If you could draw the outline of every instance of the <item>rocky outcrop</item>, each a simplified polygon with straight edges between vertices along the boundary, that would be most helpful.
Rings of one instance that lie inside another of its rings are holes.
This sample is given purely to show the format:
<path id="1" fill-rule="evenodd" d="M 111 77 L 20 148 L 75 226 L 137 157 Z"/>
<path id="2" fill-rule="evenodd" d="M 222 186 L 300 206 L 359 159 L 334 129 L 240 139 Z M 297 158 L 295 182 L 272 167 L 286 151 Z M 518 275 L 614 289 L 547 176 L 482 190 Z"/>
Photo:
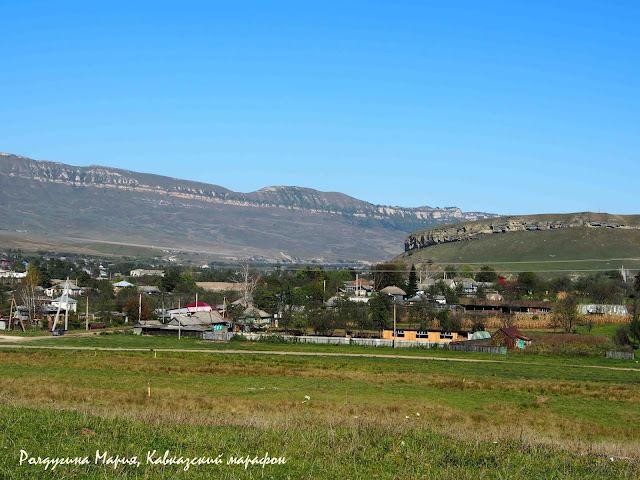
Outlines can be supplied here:
<path id="1" fill-rule="evenodd" d="M 523 231 L 550 230 L 554 229 L 580 227 L 603 228 L 640 229 L 640 215 L 632 215 L 624 216 L 585 212 L 584 213 L 549 215 L 515 216 L 498 217 L 494 219 L 440 226 L 416 232 L 408 236 L 405 241 L 405 251 L 415 250 L 439 244 L 463 241 L 469 241 L 487 235 Z"/>

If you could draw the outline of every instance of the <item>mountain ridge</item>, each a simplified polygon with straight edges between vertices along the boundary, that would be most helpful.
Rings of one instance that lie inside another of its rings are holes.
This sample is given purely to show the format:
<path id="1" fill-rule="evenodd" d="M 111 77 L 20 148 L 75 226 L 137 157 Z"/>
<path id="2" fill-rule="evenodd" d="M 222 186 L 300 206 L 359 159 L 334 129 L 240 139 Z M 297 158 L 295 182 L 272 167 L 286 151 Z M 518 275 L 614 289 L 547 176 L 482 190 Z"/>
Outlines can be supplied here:
<path id="1" fill-rule="evenodd" d="M 426 207 L 407 208 L 373 204 L 338 192 L 324 192 L 304 187 L 274 186 L 247 193 L 236 192 L 218 185 L 96 165 L 82 167 L 2 153 L 0 157 L 0 186 L 2 194 L 3 230 L 18 230 L 57 238 L 85 236 L 89 239 L 170 245 L 176 247 L 217 249 L 227 255 L 236 250 L 238 255 L 258 255 L 274 261 L 288 255 L 300 261 L 343 259 L 378 261 L 400 252 L 403 238 L 407 233 L 439 223 L 480 218 L 491 218 L 496 215 L 479 212 L 463 212 L 457 207 L 438 208 Z"/>

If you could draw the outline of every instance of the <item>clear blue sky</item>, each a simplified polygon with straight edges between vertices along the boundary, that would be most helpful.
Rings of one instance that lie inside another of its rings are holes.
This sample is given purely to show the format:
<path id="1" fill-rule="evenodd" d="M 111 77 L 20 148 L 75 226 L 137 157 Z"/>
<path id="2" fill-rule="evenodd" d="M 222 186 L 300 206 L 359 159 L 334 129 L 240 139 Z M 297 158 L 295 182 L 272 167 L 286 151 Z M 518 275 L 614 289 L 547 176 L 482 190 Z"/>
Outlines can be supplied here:
<path id="1" fill-rule="evenodd" d="M 168 2 L 4 2 L 0 19 L 0 151 L 78 165 L 98 164 L 215 183 L 237 191 L 251 191 L 268 185 L 297 185 L 344 193 L 379 204 L 449 206 L 504 214 L 585 211 L 639 214 L 640 146 L 640 1 L 567 2 L 433 2 Z"/>

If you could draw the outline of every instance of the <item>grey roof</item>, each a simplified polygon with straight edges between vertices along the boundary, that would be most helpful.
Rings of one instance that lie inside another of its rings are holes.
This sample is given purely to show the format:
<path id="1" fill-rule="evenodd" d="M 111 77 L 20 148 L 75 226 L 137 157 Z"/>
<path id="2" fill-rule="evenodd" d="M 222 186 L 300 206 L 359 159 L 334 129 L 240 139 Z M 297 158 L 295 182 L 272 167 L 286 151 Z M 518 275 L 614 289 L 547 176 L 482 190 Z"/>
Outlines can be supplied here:
<path id="1" fill-rule="evenodd" d="M 62 302 L 70 304 L 75 303 L 77 303 L 77 300 L 73 299 L 74 298 L 68 297 L 63 295 L 55 299 L 52 299 L 51 302 L 55 302 L 60 303 Z"/>
<path id="2" fill-rule="evenodd" d="M 127 287 L 134 286 L 133 284 L 124 280 L 121 281 L 113 284 L 113 286 L 118 287 Z"/>

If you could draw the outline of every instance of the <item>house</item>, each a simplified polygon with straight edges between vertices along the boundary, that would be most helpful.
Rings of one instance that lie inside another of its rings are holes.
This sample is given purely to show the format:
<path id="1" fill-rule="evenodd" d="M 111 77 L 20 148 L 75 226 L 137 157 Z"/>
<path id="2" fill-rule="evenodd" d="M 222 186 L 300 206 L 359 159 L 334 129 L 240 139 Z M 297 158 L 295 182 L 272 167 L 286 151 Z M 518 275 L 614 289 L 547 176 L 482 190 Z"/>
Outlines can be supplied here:
<path id="1" fill-rule="evenodd" d="M 27 274 L 27 272 L 17 272 L 9 270 L 6 270 L 0 269 L 0 278 L 15 278 L 17 279 L 26 278 Z"/>
<path id="2" fill-rule="evenodd" d="M 209 311 L 200 311 L 188 314 L 181 314 L 173 316 L 168 325 L 188 324 L 193 325 L 209 326 L 227 322 L 227 320 L 219 313 L 215 310 Z"/>
<path id="3" fill-rule="evenodd" d="M 446 297 L 442 295 L 435 295 L 433 298 L 434 302 L 438 305 L 446 305 L 447 301 L 446 302 Z"/>
<path id="4" fill-rule="evenodd" d="M 495 344 L 505 346 L 509 349 L 518 348 L 524 348 L 531 344 L 531 338 L 522 334 L 517 327 L 507 327 L 497 330 L 492 336 L 492 342 Z"/>
<path id="5" fill-rule="evenodd" d="M 159 276 L 164 277 L 164 271 L 162 270 L 139 269 L 135 269 L 130 271 L 130 276 L 132 277 L 149 276 Z"/>
<path id="6" fill-rule="evenodd" d="M 64 296 L 66 295 L 71 296 L 80 296 L 85 294 L 84 288 L 78 286 L 74 283 L 70 281 L 60 281 L 55 285 L 49 288 L 44 291 L 45 295 L 52 297 L 56 294 Z"/>
<path id="7" fill-rule="evenodd" d="M 395 302 L 401 302 L 405 299 L 407 295 L 405 291 L 396 286 L 388 286 L 379 291 L 381 292 L 379 293 L 388 295 L 392 297 Z"/>
<path id="8" fill-rule="evenodd" d="M 201 301 L 193 302 L 180 308 L 175 308 L 168 310 L 168 313 L 171 318 L 173 318 L 177 315 L 188 314 L 193 314 L 197 312 L 207 312 L 216 311 L 218 310 L 206 303 Z"/>
<path id="9" fill-rule="evenodd" d="M 64 295 L 52 300 L 51 301 L 50 305 L 56 308 L 59 308 L 64 311 L 75 312 L 77 311 L 77 304 L 78 302 L 74 299 Z"/>
<path id="10" fill-rule="evenodd" d="M 113 284 L 114 291 L 117 293 L 118 292 L 122 289 L 131 287 L 135 287 L 132 283 L 122 280 L 124 281 L 117 282 Z"/>
<path id="11" fill-rule="evenodd" d="M 240 318 L 242 322 L 246 325 L 250 325 L 260 327 L 267 327 L 271 326 L 272 320 L 272 316 L 268 313 L 253 306 L 249 306 L 249 307 L 245 309 Z"/>
<path id="12" fill-rule="evenodd" d="M 405 329 L 396 329 L 396 333 L 395 340 L 440 343 L 449 343 L 455 341 L 466 341 L 468 337 L 468 332 L 461 331 L 459 332 L 445 332 L 437 330 L 431 330 L 425 331 Z M 394 339 L 393 330 L 382 330 L 382 339 L 390 340 Z"/>
<path id="13" fill-rule="evenodd" d="M 469 279 L 462 279 L 461 281 L 457 282 L 457 285 L 461 285 L 462 291 L 463 294 L 472 295 L 476 293 L 478 288 L 476 283 L 473 280 Z"/>
<path id="14" fill-rule="evenodd" d="M 423 293 L 426 292 L 437 283 L 435 279 L 423 279 L 418 285 L 418 291 Z"/>
<path id="15" fill-rule="evenodd" d="M 243 292 L 244 288 L 244 284 L 235 282 L 196 282 L 196 286 L 199 287 L 208 292 L 226 292 L 230 291 L 237 292 Z"/>
<path id="16" fill-rule="evenodd" d="M 374 287 L 374 283 L 366 279 L 360 278 L 353 281 L 348 281 L 344 283 L 345 287 L 344 292 L 355 294 L 361 296 L 369 296 L 372 294 Z"/>
<path id="17" fill-rule="evenodd" d="M 148 295 L 160 294 L 161 292 L 159 288 L 155 286 L 139 286 L 138 289 L 138 293 L 140 293 Z"/>

